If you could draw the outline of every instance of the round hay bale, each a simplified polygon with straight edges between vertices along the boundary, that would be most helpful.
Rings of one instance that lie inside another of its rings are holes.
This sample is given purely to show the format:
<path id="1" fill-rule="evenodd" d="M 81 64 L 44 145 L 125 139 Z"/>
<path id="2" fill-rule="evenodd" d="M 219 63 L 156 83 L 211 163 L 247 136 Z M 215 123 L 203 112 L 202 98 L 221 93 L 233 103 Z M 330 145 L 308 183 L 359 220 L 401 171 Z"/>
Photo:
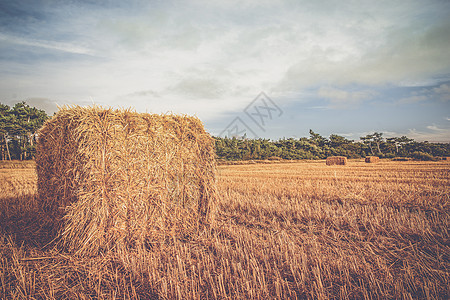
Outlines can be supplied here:
<path id="1" fill-rule="evenodd" d="M 347 163 L 347 158 L 343 156 L 334 156 L 330 157 L 327 157 L 326 161 L 326 165 L 346 165 Z"/>
<path id="2" fill-rule="evenodd" d="M 215 192 L 215 164 L 214 141 L 204 128 L 200 120 L 195 117 L 138 113 L 128 110 L 114 110 L 97 107 L 87 108 L 77 106 L 63 108 L 40 129 L 36 157 L 39 196 L 42 203 L 42 209 L 53 216 L 59 229 L 62 245 L 78 254 L 95 254 L 102 250 L 142 246 L 149 247 L 170 237 L 186 237 L 196 232 L 200 225 L 208 223 L 212 221 Z"/>
<path id="3" fill-rule="evenodd" d="M 378 158 L 380 157 L 373 156 L 369 156 L 365 158 L 365 162 L 368 163 L 378 163 L 380 159 Z"/>

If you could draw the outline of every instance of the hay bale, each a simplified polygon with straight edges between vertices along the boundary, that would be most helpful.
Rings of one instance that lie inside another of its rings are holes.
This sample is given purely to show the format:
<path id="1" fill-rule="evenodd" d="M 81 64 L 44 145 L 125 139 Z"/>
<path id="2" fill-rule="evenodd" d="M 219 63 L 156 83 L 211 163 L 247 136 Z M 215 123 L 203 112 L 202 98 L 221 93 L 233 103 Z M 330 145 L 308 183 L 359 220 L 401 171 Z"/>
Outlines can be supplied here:
<path id="1" fill-rule="evenodd" d="M 171 237 L 186 237 L 196 232 L 200 225 L 211 221 L 215 187 L 215 163 L 214 142 L 198 118 L 186 116 L 146 114 L 123 110 L 103 109 L 99 107 L 88 108 L 76 107 L 64 107 L 40 129 L 36 158 L 38 178 L 38 191 L 43 210 L 55 218 L 63 245 L 79 254 L 92 254 L 121 247 L 150 246 Z"/>
<path id="2" fill-rule="evenodd" d="M 380 159 L 378 158 L 380 157 L 373 156 L 369 156 L 365 158 L 365 162 L 368 163 L 378 163 Z"/>
<path id="3" fill-rule="evenodd" d="M 346 165 L 347 163 L 347 158 L 343 156 L 334 156 L 330 157 L 327 157 L 326 161 L 326 165 Z"/>

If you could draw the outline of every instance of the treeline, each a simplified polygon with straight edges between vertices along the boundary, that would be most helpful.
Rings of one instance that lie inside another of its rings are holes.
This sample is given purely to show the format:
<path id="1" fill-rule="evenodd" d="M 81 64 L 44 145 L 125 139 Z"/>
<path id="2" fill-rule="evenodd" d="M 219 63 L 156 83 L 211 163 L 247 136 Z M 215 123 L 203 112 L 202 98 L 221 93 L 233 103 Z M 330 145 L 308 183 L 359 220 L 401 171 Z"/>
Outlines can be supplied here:
<path id="1" fill-rule="evenodd" d="M 31 107 L 24 102 L 20 102 L 11 107 L 0 103 L 0 154 L 1 160 L 25 160 L 34 158 L 35 151 L 36 133 L 48 117 L 45 111 L 32 107 Z"/>
<path id="2" fill-rule="evenodd" d="M 219 159 L 230 160 L 252 160 L 281 159 L 323 159 L 329 156 L 339 155 L 351 158 L 360 158 L 369 155 L 375 155 L 382 158 L 409 157 L 424 160 L 432 160 L 438 157 L 450 156 L 450 143 L 439 143 L 417 142 L 405 136 L 389 138 L 384 138 L 382 133 L 376 132 L 361 138 L 357 141 L 346 139 L 345 137 L 333 134 L 326 138 L 310 129 L 310 137 L 305 137 L 298 139 L 291 138 L 274 141 L 268 139 L 226 138 L 215 137 L 216 152 Z M 11 107 L 0 103 L 0 160 L 24 160 L 33 159 L 35 154 L 35 144 L 38 130 L 48 118 L 46 112 L 30 106 L 24 102 L 20 102 Z"/>
<path id="3" fill-rule="evenodd" d="M 280 159 L 324 159 L 329 156 L 345 156 L 349 158 L 360 158 L 373 155 L 383 158 L 408 157 L 423 160 L 432 160 L 442 157 L 450 156 L 450 143 L 440 143 L 418 142 L 404 136 L 400 137 L 384 138 L 382 133 L 377 132 L 360 138 L 360 141 L 349 140 L 342 136 L 333 134 L 328 138 L 322 136 L 314 131 L 310 130 L 310 138 L 305 137 L 297 139 L 291 138 L 285 138 L 275 141 L 267 139 L 251 139 L 227 138 L 215 137 L 216 148 L 216 152 L 219 159 L 230 160 L 253 160 Z"/>

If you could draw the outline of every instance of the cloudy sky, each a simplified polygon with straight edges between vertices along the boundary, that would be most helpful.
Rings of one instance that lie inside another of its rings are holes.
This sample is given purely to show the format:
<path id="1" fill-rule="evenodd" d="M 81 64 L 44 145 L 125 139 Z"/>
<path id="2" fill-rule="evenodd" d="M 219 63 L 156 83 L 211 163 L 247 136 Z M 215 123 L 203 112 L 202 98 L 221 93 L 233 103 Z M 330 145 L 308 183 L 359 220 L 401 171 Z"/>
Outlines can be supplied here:
<path id="1" fill-rule="evenodd" d="M 163 113 L 168 112 L 194 114 L 203 120 L 208 131 L 216 136 L 237 127 L 259 137 L 273 138 L 308 136 L 309 128 L 325 136 L 335 133 L 354 139 L 375 131 L 382 132 L 387 136 L 407 136 L 419 140 L 450 142 L 450 1 L 293 1 L 223 0 L 171 1 L 69 0 L 65 1 L 39 0 L 0 0 L 0 102 L 11 105 L 23 100 L 52 114 L 58 105 L 70 104 L 132 107 L 140 112 Z"/>

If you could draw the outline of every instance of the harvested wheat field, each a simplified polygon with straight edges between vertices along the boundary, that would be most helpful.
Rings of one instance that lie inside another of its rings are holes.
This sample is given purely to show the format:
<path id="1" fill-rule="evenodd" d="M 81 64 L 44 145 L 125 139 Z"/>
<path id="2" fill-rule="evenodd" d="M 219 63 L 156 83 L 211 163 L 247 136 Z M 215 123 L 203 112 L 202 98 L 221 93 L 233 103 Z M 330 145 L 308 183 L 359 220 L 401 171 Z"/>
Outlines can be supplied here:
<path id="1" fill-rule="evenodd" d="M 36 173 L 34 169 L 0 169 L 0 298 L 7 299 L 212 299 L 450 299 L 450 241 L 449 231 L 450 165 L 449 161 L 429 162 L 396 162 L 383 160 L 376 164 L 349 160 L 346 167 L 328 166 L 322 161 L 276 164 L 226 165 L 218 167 L 217 215 L 214 224 L 188 239 L 174 238 L 139 253 L 127 251 L 108 251 L 93 257 L 78 256 L 59 246 L 48 226 L 51 222 L 40 210 L 36 190 Z"/>

